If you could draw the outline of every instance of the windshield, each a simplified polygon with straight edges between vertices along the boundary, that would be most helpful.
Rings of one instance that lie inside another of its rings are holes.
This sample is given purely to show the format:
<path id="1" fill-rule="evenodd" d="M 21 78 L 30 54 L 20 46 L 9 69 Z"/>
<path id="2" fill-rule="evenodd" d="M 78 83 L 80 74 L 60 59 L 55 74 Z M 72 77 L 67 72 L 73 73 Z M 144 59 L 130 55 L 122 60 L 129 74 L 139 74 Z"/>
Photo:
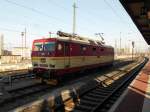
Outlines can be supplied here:
<path id="1" fill-rule="evenodd" d="M 55 42 L 44 42 L 46 43 L 40 42 L 35 42 L 33 47 L 33 51 L 54 51 L 55 49 Z"/>

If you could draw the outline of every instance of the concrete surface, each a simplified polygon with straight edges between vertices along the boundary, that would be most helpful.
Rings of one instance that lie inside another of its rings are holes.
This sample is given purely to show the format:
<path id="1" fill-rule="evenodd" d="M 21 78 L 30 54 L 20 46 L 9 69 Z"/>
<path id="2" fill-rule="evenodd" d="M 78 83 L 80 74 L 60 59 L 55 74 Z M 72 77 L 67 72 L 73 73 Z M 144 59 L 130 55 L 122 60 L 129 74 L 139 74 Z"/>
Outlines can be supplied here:
<path id="1" fill-rule="evenodd" d="M 150 61 L 149 61 L 142 70 L 132 82 L 130 85 L 121 96 L 118 100 L 109 111 L 110 112 L 150 112 L 150 68 L 149 70 L 150 66 Z"/>

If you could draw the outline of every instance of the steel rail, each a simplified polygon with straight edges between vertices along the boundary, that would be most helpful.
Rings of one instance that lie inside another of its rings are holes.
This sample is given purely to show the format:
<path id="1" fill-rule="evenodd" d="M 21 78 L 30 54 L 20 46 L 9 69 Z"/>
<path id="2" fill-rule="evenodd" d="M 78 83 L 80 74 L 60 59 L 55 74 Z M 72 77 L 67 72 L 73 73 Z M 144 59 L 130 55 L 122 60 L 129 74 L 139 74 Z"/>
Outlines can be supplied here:
<path id="1" fill-rule="evenodd" d="M 41 91 L 45 92 L 44 91 L 49 89 L 50 87 L 50 89 L 53 87 L 49 86 L 51 87 L 47 86 L 44 86 L 40 88 L 39 85 L 34 85 L 36 86 L 32 85 L 24 88 L 20 88 L 16 90 L 10 91 L 8 91 L 8 93 L 9 97 L 1 101 L 0 100 L 0 105 L 6 105 L 12 102 L 14 101 L 12 100 L 22 99 L 27 96 L 31 96 L 35 94 L 38 94 L 38 92 L 43 92 Z M 121 65 L 120 66 L 126 65 L 130 63 L 130 61 L 128 62 L 122 62 L 120 65 L 119 62 L 117 66 Z M 25 77 L 23 76 L 18 75 L 14 76 L 11 76 L 15 78 L 13 79 L 19 79 L 21 77 Z M 34 77 L 34 74 L 33 75 Z"/>
<path id="2" fill-rule="evenodd" d="M 73 110 L 70 111 L 73 111 L 78 112 L 78 111 L 82 112 L 83 111 L 96 112 L 104 105 L 105 105 L 108 100 L 109 99 L 120 89 L 128 82 L 129 82 L 129 79 L 130 81 L 132 77 L 136 76 L 136 74 L 146 63 L 148 59 L 145 59 L 143 62 L 138 65 L 136 65 L 136 67 L 127 73 L 123 76 L 107 87 L 103 87 L 103 82 L 100 83 L 100 85 L 96 85 L 98 86 L 87 91 L 79 97 L 80 102 L 74 102 L 75 104 L 75 106 Z M 128 66 L 130 67 L 126 68 L 127 70 L 132 66 Z M 116 76 L 116 77 L 120 75 L 119 74 L 117 75 Z M 70 100 L 68 99 L 66 102 L 67 102 Z M 55 110 L 59 110 L 58 108 Z M 106 78 L 105 82 L 107 80 Z M 100 89 L 99 90 L 99 91 L 96 90 Z"/>
<path id="3" fill-rule="evenodd" d="M 127 86 L 126 83 L 129 83 L 134 76 L 138 74 L 137 73 L 141 70 L 140 69 L 144 67 L 144 66 L 148 60 L 146 58 L 145 61 L 141 64 L 139 65 L 141 66 L 139 66 L 132 71 L 129 71 L 131 72 L 127 74 L 131 74 L 127 77 L 126 78 L 122 83 L 116 84 L 120 86 L 116 87 L 108 97 L 106 97 L 102 103 L 97 105 L 92 111 L 93 112 L 97 112 L 101 107 L 102 109 L 103 105 L 105 105 L 108 100 L 112 97 L 113 97 L 113 95 L 119 91 L 119 90 L 125 86 L 126 87 Z"/>
<path id="4" fill-rule="evenodd" d="M 0 71 L 0 75 L 2 73 L 9 73 L 22 72 L 27 72 L 32 69 L 20 69 L 18 70 L 10 70 L 4 71 Z"/>
<path id="5" fill-rule="evenodd" d="M 0 72 L 1 76 L 0 74 L 0 82 L 8 83 L 12 83 L 14 80 L 18 80 L 28 78 L 35 78 L 36 75 L 32 73 L 29 72 L 32 70 L 28 69 L 22 69 L 20 70 L 6 71 Z M 120 65 L 120 67 L 130 63 L 134 61 L 126 60 L 128 61 L 115 60 L 114 65 L 114 66 L 119 67 Z M 6 75 L 1 75 L 3 74 L 8 74 Z"/>
<path id="6" fill-rule="evenodd" d="M 25 102 L 23 100 L 19 100 L 22 99 L 26 98 L 25 97 L 33 95 L 40 94 L 40 92 L 44 92 L 44 93 L 48 90 L 52 89 L 54 87 L 52 87 L 48 85 L 44 85 L 40 83 L 36 84 L 22 88 L 21 88 L 14 90 L 9 91 L 6 93 L 5 93 L 7 96 L 8 97 L 0 98 L 0 108 L 1 106 L 0 112 L 2 108 L 4 110 L 2 111 L 7 111 L 7 106 L 10 106 L 10 108 L 12 104 L 14 105 L 18 105 L 17 106 L 21 104 L 21 103 L 19 104 L 16 102 L 17 100 Z"/>

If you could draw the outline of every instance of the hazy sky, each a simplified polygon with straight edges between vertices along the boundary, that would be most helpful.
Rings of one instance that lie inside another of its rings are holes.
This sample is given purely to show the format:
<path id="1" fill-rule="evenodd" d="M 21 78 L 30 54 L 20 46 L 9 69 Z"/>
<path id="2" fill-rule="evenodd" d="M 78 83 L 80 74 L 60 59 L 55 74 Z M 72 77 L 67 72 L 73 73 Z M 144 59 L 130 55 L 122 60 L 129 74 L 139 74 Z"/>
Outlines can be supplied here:
<path id="1" fill-rule="evenodd" d="M 72 21 L 73 9 L 72 7 L 74 0 L 0 0 L 0 32 L 4 34 L 5 46 L 7 48 L 15 46 L 21 46 L 21 33 L 26 27 L 27 31 L 27 46 L 31 46 L 33 40 L 38 38 L 42 38 L 42 36 L 48 36 L 48 32 L 52 32 L 56 33 L 58 29 L 67 32 L 72 32 Z M 129 46 L 131 43 L 131 41 L 137 41 L 135 46 L 140 49 L 144 49 L 147 45 L 143 38 L 124 9 L 120 4 L 119 0 L 76 0 L 77 7 L 76 12 L 77 10 L 77 16 L 76 33 L 80 35 L 87 36 L 91 38 L 97 38 L 93 35 L 96 33 L 104 33 L 104 37 L 107 44 L 114 46 L 116 41 L 119 48 L 120 32 L 121 32 L 122 47 Z"/>

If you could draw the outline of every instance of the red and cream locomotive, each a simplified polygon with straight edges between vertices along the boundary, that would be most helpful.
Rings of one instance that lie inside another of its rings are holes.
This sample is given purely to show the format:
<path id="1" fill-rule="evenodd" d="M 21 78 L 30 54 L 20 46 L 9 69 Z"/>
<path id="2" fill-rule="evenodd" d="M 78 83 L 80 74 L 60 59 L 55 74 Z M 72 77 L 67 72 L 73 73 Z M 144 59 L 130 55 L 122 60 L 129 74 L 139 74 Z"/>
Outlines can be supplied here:
<path id="1" fill-rule="evenodd" d="M 103 42 L 99 41 L 95 41 L 90 39 L 83 38 L 79 36 L 74 36 L 70 34 L 59 31 L 57 32 L 58 36 L 59 37 L 53 38 L 46 38 L 35 40 L 34 40 L 32 48 L 32 57 L 33 71 L 36 75 L 36 76 L 45 80 L 52 79 L 59 79 L 65 75 L 75 72 L 76 72 L 88 69 L 96 68 L 101 66 L 110 65 L 113 63 L 114 59 L 114 51 L 113 47 L 109 46 L 106 46 Z"/>

